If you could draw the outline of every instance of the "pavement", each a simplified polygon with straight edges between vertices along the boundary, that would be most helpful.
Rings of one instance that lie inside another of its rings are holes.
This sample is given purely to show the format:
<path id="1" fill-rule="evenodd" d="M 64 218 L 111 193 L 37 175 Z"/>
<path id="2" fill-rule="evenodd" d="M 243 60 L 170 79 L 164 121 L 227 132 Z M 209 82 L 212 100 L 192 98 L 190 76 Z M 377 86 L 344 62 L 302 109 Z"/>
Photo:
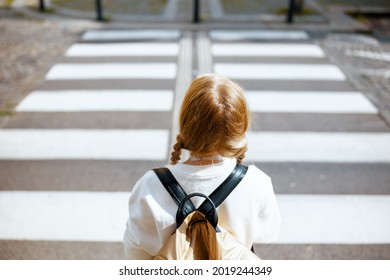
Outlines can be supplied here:
<path id="1" fill-rule="evenodd" d="M 13 115 L 3 121 L 0 136 L 0 259 L 123 259 L 121 240 L 127 216 L 127 200 L 137 179 L 149 169 L 166 164 L 177 130 L 176 121 L 181 99 L 192 78 L 201 73 L 214 72 L 228 76 L 244 87 L 253 116 L 252 128 L 248 134 L 249 148 L 245 163 L 254 164 L 271 176 L 283 218 L 283 224 L 278 240 L 272 244 L 255 244 L 255 251 L 263 259 L 390 259 L 390 177 L 389 173 L 390 151 L 390 132 L 385 74 L 387 70 L 386 54 L 378 41 L 368 35 L 367 27 L 331 21 L 314 24 L 301 22 L 291 25 L 278 21 L 242 22 L 237 18 L 220 22 L 205 22 L 201 24 L 166 22 L 154 23 L 119 21 L 100 23 L 86 19 L 72 19 L 54 14 L 41 14 L 19 7 L 27 15 L 58 23 L 69 28 L 80 28 L 79 37 L 60 56 L 55 58 L 44 75 L 17 105 Z M 362 75 L 369 78 L 362 84 Z"/>

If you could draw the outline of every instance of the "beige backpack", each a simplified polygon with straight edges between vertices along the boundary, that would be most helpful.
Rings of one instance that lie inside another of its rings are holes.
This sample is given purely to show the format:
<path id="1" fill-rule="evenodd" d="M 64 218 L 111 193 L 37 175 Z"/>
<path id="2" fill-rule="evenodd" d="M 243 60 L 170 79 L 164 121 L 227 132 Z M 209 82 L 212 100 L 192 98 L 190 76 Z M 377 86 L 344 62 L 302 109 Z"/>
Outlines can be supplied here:
<path id="1" fill-rule="evenodd" d="M 176 217 L 176 223 L 177 227 L 175 231 L 168 239 L 154 258 L 157 260 L 248 260 L 261 259 L 249 249 L 241 243 L 230 233 L 218 227 L 218 217 L 217 208 L 234 189 L 246 174 L 248 167 L 243 165 L 237 164 L 235 168 L 229 176 L 214 192 L 207 196 L 201 193 L 193 193 L 188 196 L 176 180 L 168 168 L 159 168 L 154 170 L 162 183 L 174 200 L 178 206 Z M 205 201 L 196 209 L 191 200 L 193 196 L 200 196 L 205 198 Z"/>

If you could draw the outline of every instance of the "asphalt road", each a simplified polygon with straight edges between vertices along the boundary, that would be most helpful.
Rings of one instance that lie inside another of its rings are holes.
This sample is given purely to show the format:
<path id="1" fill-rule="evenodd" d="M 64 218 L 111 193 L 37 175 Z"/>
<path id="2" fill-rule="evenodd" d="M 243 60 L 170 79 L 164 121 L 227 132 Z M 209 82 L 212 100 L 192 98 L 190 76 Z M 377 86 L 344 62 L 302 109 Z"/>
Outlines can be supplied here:
<path id="1" fill-rule="evenodd" d="M 229 76 L 244 87 L 253 116 L 251 128 L 248 134 L 249 146 L 247 164 L 254 164 L 271 176 L 281 209 L 283 224 L 278 242 L 271 244 L 255 244 L 255 250 L 262 259 L 390 259 L 390 140 L 389 127 L 380 116 L 375 106 L 360 92 L 356 91 L 342 70 L 331 63 L 317 41 L 303 30 L 245 31 L 214 30 L 210 32 L 174 30 L 110 30 L 88 30 L 54 65 L 34 90 L 17 106 L 17 112 L 0 131 L 0 259 L 123 259 L 121 240 L 127 216 L 127 199 L 137 179 L 149 169 L 166 164 L 177 129 L 175 121 L 182 96 L 191 79 L 197 74 L 213 72 Z"/>

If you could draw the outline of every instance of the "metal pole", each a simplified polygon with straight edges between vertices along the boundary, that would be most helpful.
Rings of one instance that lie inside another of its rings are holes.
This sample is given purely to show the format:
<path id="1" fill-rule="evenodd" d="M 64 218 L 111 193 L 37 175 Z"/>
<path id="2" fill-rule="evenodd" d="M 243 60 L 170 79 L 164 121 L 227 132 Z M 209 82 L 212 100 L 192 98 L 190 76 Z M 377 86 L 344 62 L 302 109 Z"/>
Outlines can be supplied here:
<path id="1" fill-rule="evenodd" d="M 198 0 L 194 0 L 194 13 L 193 22 L 195 23 L 199 23 L 200 21 L 199 13 L 200 7 L 200 1 Z"/>
<path id="2" fill-rule="evenodd" d="M 289 2 L 289 6 L 287 16 L 287 23 L 292 23 L 293 21 L 293 17 L 295 6 L 294 0 L 290 0 Z"/>
<path id="3" fill-rule="evenodd" d="M 102 0 L 96 0 L 96 8 L 97 18 L 95 18 L 99 21 L 103 21 L 103 7 L 101 1 Z"/>
<path id="4" fill-rule="evenodd" d="M 45 4 L 44 0 L 40 0 L 39 3 L 39 8 L 40 12 L 44 12 L 45 10 Z"/>

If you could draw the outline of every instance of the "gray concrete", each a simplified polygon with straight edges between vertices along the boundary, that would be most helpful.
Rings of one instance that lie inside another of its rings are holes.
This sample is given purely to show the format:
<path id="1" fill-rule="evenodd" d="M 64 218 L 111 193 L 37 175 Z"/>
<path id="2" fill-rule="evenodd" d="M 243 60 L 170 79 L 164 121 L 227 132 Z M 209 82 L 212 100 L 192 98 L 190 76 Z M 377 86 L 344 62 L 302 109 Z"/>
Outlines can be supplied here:
<path id="1" fill-rule="evenodd" d="M 304 244 L 300 245 L 290 244 L 279 244 L 277 245 L 262 245 L 254 247 L 256 253 L 264 260 L 352 260 L 367 260 L 390 259 L 390 245 L 377 244 L 369 245 L 345 245 L 338 244 L 324 245 Z"/>
<path id="2" fill-rule="evenodd" d="M 172 112 L 81 112 L 63 113 L 21 112 L 10 119 L 5 128 L 35 128 L 48 129 L 52 128 L 63 129 L 69 128 L 80 129 L 82 128 L 87 129 L 105 129 L 170 129 L 172 120 Z"/>
<path id="3" fill-rule="evenodd" d="M 149 170 L 166 164 L 166 161 L 120 161 L 86 160 L 55 160 L 47 161 L 43 160 L 33 161 L 12 161 L 0 160 L 0 190 L 29 191 L 117 191 L 130 192 L 138 179 Z"/>
<path id="4" fill-rule="evenodd" d="M 378 115 L 360 114 L 327 114 L 321 113 L 317 114 L 303 113 L 254 113 L 252 116 L 252 120 L 251 129 L 254 131 L 293 131 L 342 132 L 389 132 L 390 130 L 384 121 Z"/>
<path id="5" fill-rule="evenodd" d="M 121 243 L 88 242 L 74 242 L 34 241 L 25 241 L 3 240 L 0 243 L 0 248 L 1 252 L 0 256 L 0 260 L 121 260 L 125 259 L 123 251 L 123 247 Z"/>
<path id="6" fill-rule="evenodd" d="M 175 85 L 175 81 L 171 80 L 154 80 L 152 84 L 149 80 L 138 79 L 136 80 L 117 80 L 101 79 L 99 80 L 95 80 L 92 84 L 90 80 L 70 80 L 66 81 L 56 80 L 41 82 L 37 84 L 37 88 L 41 90 L 60 90 L 87 89 L 119 89 L 117 90 L 124 89 L 173 89 Z"/>
<path id="7" fill-rule="evenodd" d="M 256 162 L 255 164 L 271 177 L 274 185 L 275 192 L 278 194 L 326 194 L 337 195 L 346 194 L 350 195 L 354 194 L 369 195 L 390 195 L 389 183 L 390 184 L 389 164 L 369 164 L 321 163 L 317 162 L 313 163 L 298 163 L 294 162 L 288 163 L 278 163 Z"/>
<path id="8" fill-rule="evenodd" d="M 308 91 L 352 91 L 355 89 L 348 82 L 342 81 L 304 81 L 306 82 L 290 80 L 292 81 L 284 80 L 280 80 L 276 82 L 271 80 L 247 80 L 241 79 L 237 80 L 244 89 L 249 90 L 273 90 L 277 91 L 280 90 L 303 91 L 301 92 Z"/>

